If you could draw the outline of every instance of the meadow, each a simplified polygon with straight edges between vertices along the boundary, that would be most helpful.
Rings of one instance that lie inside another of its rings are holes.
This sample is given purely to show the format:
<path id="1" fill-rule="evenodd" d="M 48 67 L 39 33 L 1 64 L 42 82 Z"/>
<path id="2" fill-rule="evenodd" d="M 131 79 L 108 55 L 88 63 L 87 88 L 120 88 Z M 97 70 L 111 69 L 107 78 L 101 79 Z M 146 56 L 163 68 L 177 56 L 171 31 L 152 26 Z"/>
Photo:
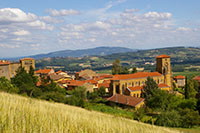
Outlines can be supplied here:
<path id="1" fill-rule="evenodd" d="M 33 133 L 37 132 L 44 133 L 68 133 L 66 132 L 75 133 L 120 133 L 126 133 L 130 132 L 135 133 L 139 132 L 140 133 L 171 133 L 182 132 L 183 130 L 162 127 L 141 123 L 136 121 L 120 117 L 113 115 L 106 114 L 94 111 L 90 111 L 80 108 L 59 103 L 56 103 L 39 100 L 6 93 L 0 92 L 0 133 L 20 133 L 24 132 L 29 133 Z"/>

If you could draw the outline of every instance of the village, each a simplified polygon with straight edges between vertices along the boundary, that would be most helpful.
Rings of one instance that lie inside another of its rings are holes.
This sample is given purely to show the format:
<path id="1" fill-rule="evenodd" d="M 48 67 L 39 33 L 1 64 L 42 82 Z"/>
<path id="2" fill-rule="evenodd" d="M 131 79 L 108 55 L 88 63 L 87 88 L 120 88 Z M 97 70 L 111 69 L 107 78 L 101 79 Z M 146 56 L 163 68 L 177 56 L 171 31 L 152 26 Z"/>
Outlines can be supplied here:
<path id="1" fill-rule="evenodd" d="M 83 70 L 72 75 L 68 75 L 68 73 L 61 70 L 57 71 L 51 68 L 49 69 L 40 69 L 35 71 L 35 75 L 40 79 L 38 80 L 36 86 L 40 86 L 42 83 L 42 79 L 48 79 L 54 81 L 58 85 L 68 91 L 73 90 L 77 87 L 81 86 L 85 87 L 87 92 L 94 92 L 104 86 L 106 94 L 106 99 L 111 102 L 131 107 L 138 108 L 143 106 L 145 100 L 143 94 L 143 88 L 148 77 L 150 77 L 157 83 L 159 88 L 166 91 L 170 93 L 174 93 L 174 87 L 184 89 L 186 81 L 186 77 L 181 75 L 172 77 L 172 72 L 170 60 L 170 56 L 165 55 L 161 55 L 156 57 L 156 72 L 147 72 L 143 71 L 130 74 L 118 74 L 114 75 L 110 74 L 100 74 L 88 69 Z M 20 60 L 20 62 L 11 63 L 7 61 L 0 61 L 0 77 L 5 76 L 8 80 L 15 76 L 17 70 L 19 66 L 24 67 L 27 72 L 30 70 L 30 66 L 35 69 L 35 60 L 31 58 L 25 58 Z M 200 84 L 200 75 L 193 78 Z M 183 95 L 182 93 L 176 92 L 176 95 Z"/>

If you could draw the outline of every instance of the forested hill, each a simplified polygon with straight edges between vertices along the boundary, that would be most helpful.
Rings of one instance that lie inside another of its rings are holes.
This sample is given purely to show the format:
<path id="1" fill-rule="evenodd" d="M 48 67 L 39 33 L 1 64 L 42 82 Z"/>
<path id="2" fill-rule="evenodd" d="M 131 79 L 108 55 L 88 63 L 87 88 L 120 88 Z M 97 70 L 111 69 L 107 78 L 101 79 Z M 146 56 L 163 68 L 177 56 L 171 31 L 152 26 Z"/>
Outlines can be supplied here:
<path id="1" fill-rule="evenodd" d="M 108 55 L 115 53 L 123 53 L 137 51 L 135 50 L 123 47 L 97 47 L 95 48 L 86 49 L 74 50 L 65 50 L 61 51 L 53 52 L 46 54 L 40 54 L 32 56 L 30 57 L 37 59 L 49 57 L 77 57 L 90 56 L 95 55 L 99 56 Z"/>
<path id="2" fill-rule="evenodd" d="M 146 62 L 155 63 L 155 57 L 159 55 L 164 54 L 171 56 L 171 60 L 172 66 L 177 65 L 185 65 L 190 66 L 191 64 L 194 65 L 199 65 L 200 67 L 200 48 L 188 47 L 170 47 L 168 48 L 164 48 L 145 50 L 140 50 L 133 52 L 120 53 L 116 53 L 111 55 L 99 56 L 87 56 L 79 58 L 69 57 L 60 57 L 52 58 L 37 60 L 36 65 L 37 68 L 42 68 L 46 66 L 61 66 L 65 69 L 63 70 L 72 71 L 70 70 L 77 71 L 83 69 L 90 68 L 88 69 L 98 70 L 111 69 L 112 62 L 116 59 L 120 59 L 123 66 L 125 66 L 132 67 L 130 66 L 146 67 L 146 65 L 144 65 Z M 151 67 L 153 71 L 155 69 Z"/>

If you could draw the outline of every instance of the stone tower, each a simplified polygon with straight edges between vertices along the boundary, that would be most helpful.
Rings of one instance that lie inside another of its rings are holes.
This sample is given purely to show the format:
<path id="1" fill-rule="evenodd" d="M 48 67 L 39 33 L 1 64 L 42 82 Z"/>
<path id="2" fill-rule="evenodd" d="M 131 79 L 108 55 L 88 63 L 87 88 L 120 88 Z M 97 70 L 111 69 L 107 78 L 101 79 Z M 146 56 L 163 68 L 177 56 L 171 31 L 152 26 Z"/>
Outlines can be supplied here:
<path id="1" fill-rule="evenodd" d="M 156 59 L 157 64 L 156 65 L 156 71 L 162 74 L 163 76 L 164 74 L 164 81 L 165 79 L 164 83 L 167 84 L 172 90 L 172 73 L 170 61 L 170 56 L 166 55 L 159 55 L 161 56 L 157 56 Z"/>
<path id="2" fill-rule="evenodd" d="M 35 60 L 32 58 L 23 58 L 25 59 L 21 59 L 20 62 L 22 67 L 24 67 L 24 68 L 28 73 L 30 69 L 30 65 L 31 66 L 35 69 Z"/>

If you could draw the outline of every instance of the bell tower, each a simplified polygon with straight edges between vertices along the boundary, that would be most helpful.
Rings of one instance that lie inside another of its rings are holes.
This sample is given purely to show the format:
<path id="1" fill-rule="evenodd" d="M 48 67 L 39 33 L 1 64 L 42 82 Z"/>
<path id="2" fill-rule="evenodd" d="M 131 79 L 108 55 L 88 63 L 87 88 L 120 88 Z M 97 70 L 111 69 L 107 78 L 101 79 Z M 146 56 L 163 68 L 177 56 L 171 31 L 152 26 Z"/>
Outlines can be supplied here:
<path id="1" fill-rule="evenodd" d="M 164 74 L 164 80 L 165 78 L 164 83 L 167 84 L 171 89 L 172 87 L 172 73 L 170 60 L 170 56 L 166 55 L 159 55 L 161 56 L 157 56 L 156 59 L 156 64 L 157 62 L 156 67 L 156 71 L 162 74 L 163 76 Z"/>

